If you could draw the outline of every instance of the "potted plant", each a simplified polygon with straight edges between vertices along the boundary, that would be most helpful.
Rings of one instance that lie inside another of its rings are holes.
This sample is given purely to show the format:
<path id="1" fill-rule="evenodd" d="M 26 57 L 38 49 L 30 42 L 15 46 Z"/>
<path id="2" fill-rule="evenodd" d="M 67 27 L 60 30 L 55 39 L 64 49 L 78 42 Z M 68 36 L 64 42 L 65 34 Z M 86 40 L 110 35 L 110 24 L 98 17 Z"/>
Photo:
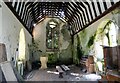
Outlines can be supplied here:
<path id="1" fill-rule="evenodd" d="M 40 59 L 38 57 L 40 57 L 42 53 L 41 49 L 40 51 L 39 42 L 41 41 L 33 41 L 32 44 L 28 44 L 29 51 L 30 57 L 30 62 L 33 62 Z M 35 58 L 37 57 L 38 59 Z M 34 56 L 33 57 L 33 55 L 34 55 Z"/>
<path id="2" fill-rule="evenodd" d="M 34 41 L 33 43 L 29 45 L 30 49 L 30 52 L 31 50 L 33 54 L 34 52 L 38 57 L 39 55 L 39 59 L 41 63 L 41 65 L 40 69 L 46 69 L 47 67 L 47 63 L 48 59 L 47 54 L 46 52 L 42 52 L 40 49 L 39 44 L 40 41 Z"/>
<path id="3" fill-rule="evenodd" d="M 28 45 L 29 48 L 32 53 L 37 53 L 35 54 L 40 55 L 42 51 L 41 51 L 39 47 L 39 42 L 41 41 L 33 41 L 35 42 L 31 42 L 33 43 Z"/>

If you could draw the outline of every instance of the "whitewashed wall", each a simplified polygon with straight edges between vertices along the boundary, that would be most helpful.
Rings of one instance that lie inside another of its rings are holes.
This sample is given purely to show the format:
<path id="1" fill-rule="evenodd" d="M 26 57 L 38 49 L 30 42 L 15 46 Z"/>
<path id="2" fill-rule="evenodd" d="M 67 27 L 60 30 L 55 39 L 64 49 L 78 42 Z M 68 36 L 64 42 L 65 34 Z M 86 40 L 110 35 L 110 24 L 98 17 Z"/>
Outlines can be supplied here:
<path id="1" fill-rule="evenodd" d="M 101 27 L 105 25 L 101 25 L 102 22 L 107 20 L 110 19 L 112 20 L 112 14 L 110 13 L 108 14 L 102 18 L 94 23 L 95 23 L 89 26 L 89 27 L 87 28 L 88 31 L 89 32 L 90 36 L 93 35 L 93 33 L 96 33 L 94 31 L 96 31 L 101 26 Z M 103 49 L 101 45 L 104 45 L 99 41 L 98 42 L 94 41 L 94 53 L 90 52 L 89 55 L 95 55 L 97 58 L 102 59 L 103 58 Z M 95 30 L 93 31 L 93 30 Z M 90 32 L 91 32 L 91 33 Z M 98 49 L 99 48 L 99 49 Z"/>
<path id="2" fill-rule="evenodd" d="M 1 36 L 2 34 L 2 6 L 0 9 L 0 34 Z M 1 0 L 0 1 L 0 5 L 2 5 L 2 4 Z M 0 41 L 1 43 L 1 38 L 3 37 L 0 36 Z"/>
<path id="3" fill-rule="evenodd" d="M 31 43 L 31 39 L 32 39 L 31 35 L 29 33 L 20 22 L 14 15 L 11 11 L 5 4 L 5 3 L 2 2 L 2 16 L 0 12 L 0 43 L 4 43 L 6 45 L 7 59 L 9 62 L 13 56 L 14 58 L 16 48 L 19 48 L 19 38 L 20 30 L 23 29 L 25 33 L 25 49 L 26 47 L 25 53 L 25 57 L 26 59 L 24 60 L 28 60 L 29 58 L 29 53 L 27 45 L 28 47 L 28 43 Z M 1 9 L 0 7 L 0 11 L 1 13 Z M 1 24 L 2 22 L 2 26 Z"/>
<path id="4" fill-rule="evenodd" d="M 42 21 L 37 25 L 36 25 L 33 31 L 33 36 L 35 40 L 39 40 L 40 41 L 39 44 L 40 49 L 41 47 L 42 52 L 46 52 L 46 25 L 49 20 L 50 19 L 46 19 Z"/>
<path id="5" fill-rule="evenodd" d="M 84 51 L 84 55 L 94 55 L 98 58 L 100 59 L 103 58 L 103 51 L 102 46 L 99 45 L 103 45 L 102 41 L 94 41 L 93 47 L 92 51 L 91 48 L 88 48 L 87 44 L 88 46 L 88 42 L 90 38 L 90 37 L 94 35 L 98 28 L 102 27 L 102 29 L 105 25 L 107 20 L 112 20 L 116 21 L 119 27 L 120 27 L 118 23 L 120 23 L 117 21 L 119 21 L 118 17 L 120 16 L 118 14 L 114 14 L 110 13 L 101 18 L 97 21 L 92 24 L 83 31 L 79 32 L 78 34 L 80 37 L 81 44 L 82 46 L 82 50 Z M 119 44 L 120 39 L 119 37 L 118 40 L 119 38 L 118 43 L 119 45 L 120 43 Z M 119 32 L 120 34 L 120 29 Z"/>

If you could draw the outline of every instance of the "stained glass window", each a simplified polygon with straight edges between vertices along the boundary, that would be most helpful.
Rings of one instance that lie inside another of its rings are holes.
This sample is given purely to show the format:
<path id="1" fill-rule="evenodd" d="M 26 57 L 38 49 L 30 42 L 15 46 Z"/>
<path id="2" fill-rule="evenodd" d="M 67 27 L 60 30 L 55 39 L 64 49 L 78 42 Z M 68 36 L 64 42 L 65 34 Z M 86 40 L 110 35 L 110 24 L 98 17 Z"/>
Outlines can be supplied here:
<path id="1" fill-rule="evenodd" d="M 58 23 L 56 21 L 52 20 L 50 21 L 49 21 L 46 27 L 46 43 L 47 51 L 57 51 L 59 48 L 59 30 Z"/>

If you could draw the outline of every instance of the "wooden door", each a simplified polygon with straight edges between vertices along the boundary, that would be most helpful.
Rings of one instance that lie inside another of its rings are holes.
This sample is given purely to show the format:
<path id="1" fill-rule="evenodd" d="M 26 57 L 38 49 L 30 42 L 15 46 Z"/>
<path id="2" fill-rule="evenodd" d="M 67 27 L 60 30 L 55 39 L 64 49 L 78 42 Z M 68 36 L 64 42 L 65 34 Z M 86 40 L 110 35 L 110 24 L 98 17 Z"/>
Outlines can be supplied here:
<path id="1" fill-rule="evenodd" d="M 109 69 L 112 68 L 113 65 L 112 60 L 112 48 L 110 47 L 105 47 L 103 48 L 104 54 L 104 56 L 105 68 Z"/>
<path id="2" fill-rule="evenodd" d="M 117 45 L 117 49 L 118 59 L 118 70 L 120 73 L 120 44 L 118 47 Z"/>

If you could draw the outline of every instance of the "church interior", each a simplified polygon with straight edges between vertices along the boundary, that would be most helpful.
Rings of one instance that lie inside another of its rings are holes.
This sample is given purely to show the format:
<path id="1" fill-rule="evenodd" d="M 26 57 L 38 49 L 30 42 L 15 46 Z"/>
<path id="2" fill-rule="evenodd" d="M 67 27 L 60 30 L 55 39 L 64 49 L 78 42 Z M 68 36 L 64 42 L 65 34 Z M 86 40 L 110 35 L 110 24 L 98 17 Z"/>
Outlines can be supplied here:
<path id="1" fill-rule="evenodd" d="M 60 1 L 52 0 L 1 0 L 0 3 L 0 82 L 4 82 L 7 83 L 8 81 L 25 82 L 33 81 L 44 82 L 69 82 L 86 82 L 109 83 L 120 83 L 120 0 L 58 0 Z"/>

